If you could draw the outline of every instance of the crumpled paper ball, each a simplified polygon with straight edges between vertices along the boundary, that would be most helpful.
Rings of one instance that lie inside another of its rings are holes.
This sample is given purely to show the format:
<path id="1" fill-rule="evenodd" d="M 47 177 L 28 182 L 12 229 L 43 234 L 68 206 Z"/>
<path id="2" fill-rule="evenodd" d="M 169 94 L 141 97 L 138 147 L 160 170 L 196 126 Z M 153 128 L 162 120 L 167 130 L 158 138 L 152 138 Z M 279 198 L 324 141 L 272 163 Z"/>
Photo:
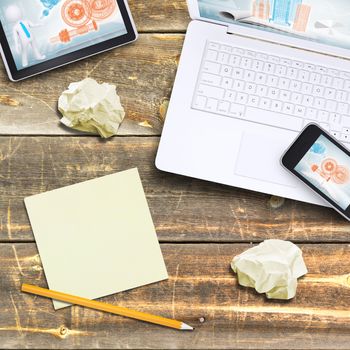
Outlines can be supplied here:
<path id="1" fill-rule="evenodd" d="M 116 86 L 105 83 L 99 84 L 93 79 L 87 78 L 79 82 L 70 83 L 68 90 L 64 91 L 60 97 L 58 103 L 58 108 L 64 117 L 60 120 L 64 125 L 77 130 L 98 134 L 103 138 L 107 138 L 117 134 L 119 127 L 125 116 L 125 112 L 120 102 L 120 99 L 116 91 Z"/>
<path id="2" fill-rule="evenodd" d="M 308 273 L 303 259 L 301 250 L 293 243 L 286 241 L 271 239 L 273 240 L 267 240 L 235 257 L 231 264 L 232 269 L 238 276 L 238 281 L 240 285 L 254 288 L 259 293 L 266 293 L 267 298 L 272 299 L 282 299 L 287 300 L 295 297 L 297 288 L 297 279 Z"/>

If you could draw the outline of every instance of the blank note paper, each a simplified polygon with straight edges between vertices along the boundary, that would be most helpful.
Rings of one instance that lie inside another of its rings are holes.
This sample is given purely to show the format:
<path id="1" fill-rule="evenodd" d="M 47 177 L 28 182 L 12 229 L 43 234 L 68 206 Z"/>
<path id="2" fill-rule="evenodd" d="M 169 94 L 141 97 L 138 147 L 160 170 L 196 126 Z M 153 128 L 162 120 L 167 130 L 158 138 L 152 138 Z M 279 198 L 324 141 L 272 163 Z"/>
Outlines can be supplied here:
<path id="1" fill-rule="evenodd" d="M 50 289 L 87 298 L 94 299 L 166 279 L 168 276 L 137 168 L 26 198 L 25 203 L 41 258 L 47 280 Z M 53 301 L 55 310 L 69 305 L 58 301 Z"/>

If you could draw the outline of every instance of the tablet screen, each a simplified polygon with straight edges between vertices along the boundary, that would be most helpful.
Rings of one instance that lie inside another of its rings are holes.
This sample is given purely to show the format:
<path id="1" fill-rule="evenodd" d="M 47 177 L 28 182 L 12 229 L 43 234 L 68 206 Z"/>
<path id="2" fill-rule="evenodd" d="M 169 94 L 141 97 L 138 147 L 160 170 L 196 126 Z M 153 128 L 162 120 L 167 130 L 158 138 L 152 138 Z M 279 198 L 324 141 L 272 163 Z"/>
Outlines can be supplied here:
<path id="1" fill-rule="evenodd" d="M 70 53 L 82 50 L 93 45 L 124 35 L 127 31 L 123 18 L 116 0 L 1 0 L 0 15 L 0 20 L 16 66 L 18 71 Z"/>
<path id="2" fill-rule="evenodd" d="M 256 29 L 264 31 L 275 32 L 289 36 L 310 40 L 319 43 L 338 47 L 348 49 L 350 48 L 350 0 L 198 0 L 199 10 L 201 17 L 223 22 L 235 23 L 247 26 L 252 26 Z"/>

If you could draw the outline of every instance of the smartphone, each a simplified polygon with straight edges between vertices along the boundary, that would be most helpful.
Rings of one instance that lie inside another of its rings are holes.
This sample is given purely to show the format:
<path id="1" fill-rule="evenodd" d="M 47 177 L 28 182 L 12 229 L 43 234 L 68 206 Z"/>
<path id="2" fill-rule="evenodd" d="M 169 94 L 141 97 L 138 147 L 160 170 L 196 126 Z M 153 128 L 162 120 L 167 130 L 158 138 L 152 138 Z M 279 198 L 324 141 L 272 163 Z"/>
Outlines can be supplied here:
<path id="1" fill-rule="evenodd" d="M 335 209 L 348 220 L 350 221 L 350 152 L 340 143 L 325 131 L 315 124 L 309 124 L 301 133 L 281 158 L 281 163 L 286 169 L 297 177 L 325 200 Z M 350 138 L 350 127 L 349 129 L 349 140 Z"/>

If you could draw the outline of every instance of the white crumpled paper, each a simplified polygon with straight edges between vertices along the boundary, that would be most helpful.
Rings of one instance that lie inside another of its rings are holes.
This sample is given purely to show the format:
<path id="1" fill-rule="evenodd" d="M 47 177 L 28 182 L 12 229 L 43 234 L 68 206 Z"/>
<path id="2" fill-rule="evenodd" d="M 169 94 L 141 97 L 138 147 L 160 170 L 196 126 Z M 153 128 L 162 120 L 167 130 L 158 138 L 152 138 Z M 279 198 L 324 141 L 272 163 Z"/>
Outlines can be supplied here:
<path id="1" fill-rule="evenodd" d="M 124 118 L 125 112 L 120 102 L 120 99 L 116 92 L 116 86 L 105 83 L 100 84 L 91 78 L 87 78 L 79 82 L 71 83 L 66 91 L 63 92 L 59 99 L 58 108 L 64 117 L 60 121 L 68 127 L 82 131 L 100 134 L 101 137 L 106 138 L 116 135 L 120 125 Z"/>
<path id="2" fill-rule="evenodd" d="M 297 279 L 307 273 L 307 269 L 304 262 L 301 250 L 291 242 L 271 239 L 267 240 L 235 257 L 231 264 L 233 271 L 237 273 L 239 285 L 255 288 L 258 293 L 266 293 L 267 298 L 272 299 L 290 299 L 295 297 L 297 286 Z"/>

